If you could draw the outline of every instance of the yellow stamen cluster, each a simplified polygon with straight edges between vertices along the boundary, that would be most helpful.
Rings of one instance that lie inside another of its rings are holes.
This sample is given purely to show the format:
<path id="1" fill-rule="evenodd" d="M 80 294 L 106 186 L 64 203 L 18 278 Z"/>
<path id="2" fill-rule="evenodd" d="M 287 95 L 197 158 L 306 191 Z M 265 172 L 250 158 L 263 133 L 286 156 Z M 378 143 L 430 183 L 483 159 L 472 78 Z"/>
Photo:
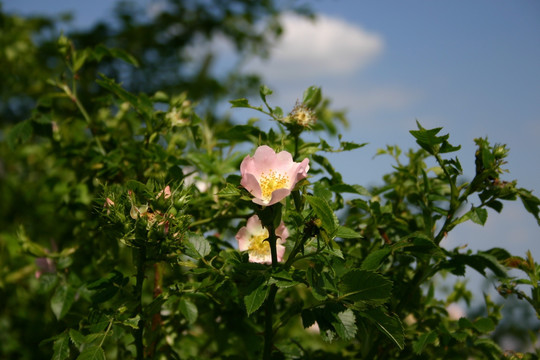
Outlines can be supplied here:
<path id="1" fill-rule="evenodd" d="M 286 188 L 289 186 L 289 176 L 277 173 L 271 169 L 267 174 L 262 173 L 259 179 L 259 182 L 262 193 L 262 199 L 266 201 L 270 200 L 272 196 L 272 192 L 279 189 Z"/>
<path id="2" fill-rule="evenodd" d="M 315 124 L 316 120 L 316 117 L 313 111 L 303 104 L 297 103 L 293 109 L 289 116 L 292 122 L 297 124 L 303 127 L 309 127 Z"/>
<path id="3" fill-rule="evenodd" d="M 270 246 L 268 241 L 264 241 L 269 237 L 268 229 L 264 228 L 262 233 L 258 235 L 253 235 L 250 237 L 248 250 L 250 254 L 255 257 L 262 258 L 270 254 Z"/>

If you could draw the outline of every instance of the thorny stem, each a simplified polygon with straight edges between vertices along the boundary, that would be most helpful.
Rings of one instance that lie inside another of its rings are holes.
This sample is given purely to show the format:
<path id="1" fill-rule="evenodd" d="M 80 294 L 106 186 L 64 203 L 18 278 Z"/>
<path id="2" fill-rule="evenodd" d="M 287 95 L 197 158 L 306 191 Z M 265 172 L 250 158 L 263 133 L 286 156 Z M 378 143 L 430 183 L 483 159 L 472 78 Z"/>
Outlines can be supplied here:
<path id="1" fill-rule="evenodd" d="M 137 265 L 137 269 L 135 291 L 135 297 L 138 303 L 136 313 L 141 316 L 134 334 L 136 351 L 136 360 L 142 360 L 144 357 L 144 352 L 143 335 L 145 326 L 145 322 L 142 313 L 142 291 L 145 273 L 146 251 L 146 246 L 144 243 L 139 249 L 138 254 Z"/>
<path id="2" fill-rule="evenodd" d="M 153 297 L 154 299 L 162 294 L 162 271 L 160 263 L 154 263 L 154 282 Z M 151 328 L 153 333 L 158 332 L 161 325 L 162 319 L 159 311 L 153 315 L 152 319 Z M 148 351 L 151 358 L 154 355 L 157 342 L 156 337 L 152 342 Z"/>
<path id="3" fill-rule="evenodd" d="M 277 287 L 274 283 L 270 287 L 268 298 L 266 299 L 265 310 L 265 324 L 264 339 L 263 360 L 270 360 L 273 346 L 273 318 L 274 304 L 275 298 L 277 291 Z M 276 244 L 277 238 L 275 232 L 274 225 L 268 226 L 269 236 L 267 240 L 269 243 L 271 251 L 272 263 L 272 267 L 274 268 L 278 265 Z"/>

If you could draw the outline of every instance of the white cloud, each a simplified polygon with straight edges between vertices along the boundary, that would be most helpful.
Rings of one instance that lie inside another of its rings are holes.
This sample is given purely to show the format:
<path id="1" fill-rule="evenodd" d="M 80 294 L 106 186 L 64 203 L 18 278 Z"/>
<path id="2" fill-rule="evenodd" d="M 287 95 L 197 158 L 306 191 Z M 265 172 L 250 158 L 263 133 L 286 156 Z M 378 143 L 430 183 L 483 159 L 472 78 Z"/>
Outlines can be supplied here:
<path id="1" fill-rule="evenodd" d="M 249 70 L 262 72 L 267 79 L 299 79 L 312 77 L 348 75 L 362 69 L 381 53 L 384 47 L 382 36 L 367 31 L 356 25 L 348 23 L 343 20 L 322 15 L 318 16 L 315 21 L 292 14 L 285 14 L 281 20 L 285 32 L 271 52 L 270 60 L 254 60 L 248 66 Z"/>

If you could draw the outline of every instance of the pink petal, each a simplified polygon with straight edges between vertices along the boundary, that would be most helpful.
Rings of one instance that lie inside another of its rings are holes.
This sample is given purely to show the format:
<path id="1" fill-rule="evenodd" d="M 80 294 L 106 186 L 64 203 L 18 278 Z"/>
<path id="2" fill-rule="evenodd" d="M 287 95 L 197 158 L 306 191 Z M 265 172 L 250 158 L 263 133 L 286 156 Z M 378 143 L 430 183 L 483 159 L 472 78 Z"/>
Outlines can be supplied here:
<path id="1" fill-rule="evenodd" d="M 248 250 L 249 244 L 249 239 L 250 237 L 248 233 L 247 229 L 244 225 L 238 232 L 235 237 L 236 238 L 238 242 L 238 246 L 240 251 L 244 251 Z"/>
<path id="2" fill-rule="evenodd" d="M 291 191 L 288 189 L 283 188 L 281 189 L 273 190 L 271 198 L 267 205 L 268 206 L 272 205 L 280 201 L 289 195 Z"/>
<path id="3" fill-rule="evenodd" d="M 292 191 L 296 185 L 299 181 L 307 177 L 307 172 L 309 169 L 309 159 L 305 158 L 301 163 L 294 163 L 298 165 L 291 167 L 287 175 L 290 179 L 290 188 Z"/>
<path id="4" fill-rule="evenodd" d="M 279 237 L 281 241 L 278 242 L 283 243 L 287 240 L 287 239 L 289 235 L 289 232 L 283 221 L 282 221 L 280 225 L 276 230 L 275 232 L 277 237 Z"/>
<path id="5" fill-rule="evenodd" d="M 268 146 L 264 145 L 257 148 L 253 157 L 256 167 L 260 172 L 273 168 L 277 160 L 276 154 L 274 150 Z"/>
<path id="6" fill-rule="evenodd" d="M 247 174 L 242 174 L 241 185 L 247 190 L 255 197 L 257 198 L 261 198 L 262 194 L 261 188 L 260 187 L 259 182 L 255 176 L 251 173 L 245 173 Z"/>
<path id="7" fill-rule="evenodd" d="M 247 221 L 247 223 L 246 227 L 250 235 L 257 235 L 264 231 L 264 228 L 260 219 L 257 215 L 252 215 Z"/>
<path id="8" fill-rule="evenodd" d="M 277 261 L 280 262 L 282 262 L 285 251 L 286 250 L 284 246 L 280 244 L 276 244 Z"/>

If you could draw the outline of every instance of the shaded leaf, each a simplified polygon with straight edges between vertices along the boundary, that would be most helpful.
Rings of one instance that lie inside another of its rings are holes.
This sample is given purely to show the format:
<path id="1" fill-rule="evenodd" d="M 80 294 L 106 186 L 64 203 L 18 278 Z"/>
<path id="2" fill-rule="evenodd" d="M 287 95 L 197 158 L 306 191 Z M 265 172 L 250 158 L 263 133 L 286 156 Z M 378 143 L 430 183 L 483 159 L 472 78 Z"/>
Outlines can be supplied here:
<path id="1" fill-rule="evenodd" d="M 51 308 L 58 321 L 65 316 L 71 307 L 75 299 L 76 290 L 70 286 L 66 284 L 61 284 L 56 290 L 54 294 L 51 299 Z"/>
<path id="2" fill-rule="evenodd" d="M 418 355 L 421 354 L 426 345 L 433 343 L 437 338 L 437 334 L 434 330 L 430 332 L 422 334 L 418 337 L 418 340 L 413 343 L 413 348 L 414 352 Z"/>
<path id="3" fill-rule="evenodd" d="M 198 310 L 196 305 L 192 302 L 187 299 L 183 298 L 182 297 L 179 304 L 179 308 L 181 312 L 186 318 L 190 324 L 192 324 L 197 320 L 198 314 Z"/>
<path id="4" fill-rule="evenodd" d="M 362 235 L 354 230 L 344 226 L 339 226 L 335 235 L 335 236 L 340 238 L 347 239 L 362 238 Z"/>
<path id="5" fill-rule="evenodd" d="M 317 216 L 322 222 L 323 227 L 329 234 L 333 234 L 337 227 L 337 218 L 335 214 L 328 204 L 324 199 L 308 195 L 304 195 L 306 200 L 314 211 Z"/>
<path id="6" fill-rule="evenodd" d="M 374 322 L 378 329 L 382 332 L 397 345 L 400 349 L 404 349 L 404 339 L 403 328 L 401 322 L 397 316 L 393 315 L 387 315 L 381 310 L 377 308 L 364 313 L 363 314 Z"/>
<path id="7" fill-rule="evenodd" d="M 204 236 L 197 234 L 191 234 L 186 245 L 186 253 L 190 256 L 195 258 L 199 258 L 207 256 L 211 251 L 211 247 L 209 243 Z"/>
<path id="8" fill-rule="evenodd" d="M 479 332 L 482 333 L 487 333 L 493 331 L 495 328 L 495 323 L 490 318 L 485 317 L 481 318 L 480 318 L 473 322 L 472 326 Z"/>
<path id="9" fill-rule="evenodd" d="M 392 290 L 392 282 L 379 274 L 373 272 L 362 270 L 352 270 L 343 276 L 339 287 L 342 298 L 347 298 L 354 301 L 379 300 L 384 300 L 389 298 Z"/>
<path id="10" fill-rule="evenodd" d="M 106 358 L 104 352 L 102 348 L 98 346 L 91 346 L 89 347 L 84 349 L 79 355 L 76 359 L 77 360 L 105 360 Z"/>
<path id="11" fill-rule="evenodd" d="M 336 321 L 332 323 L 337 333 L 342 339 L 347 340 L 353 339 L 355 336 L 357 331 L 357 327 L 355 321 L 355 315 L 351 309 L 345 309 L 347 310 L 337 313 L 336 317 Z"/>
<path id="12" fill-rule="evenodd" d="M 264 302 L 269 291 L 269 287 L 264 280 L 264 278 L 259 278 L 259 281 L 254 284 L 258 284 L 249 294 L 244 297 L 244 301 L 246 308 L 248 316 L 254 312 L 261 307 Z"/>
<path id="13" fill-rule="evenodd" d="M 15 148 L 16 144 L 25 142 L 29 140 L 33 132 L 33 128 L 31 124 L 30 120 L 24 120 L 15 125 L 11 129 L 7 134 L 6 139 L 7 143 L 11 149 Z"/>
<path id="14" fill-rule="evenodd" d="M 69 338 L 68 334 L 65 332 L 61 334 L 60 334 L 54 342 L 53 347 L 53 353 L 52 360 L 61 360 L 68 359 L 70 354 L 69 343 Z"/>
<path id="15" fill-rule="evenodd" d="M 390 249 L 388 248 L 382 248 L 384 249 L 379 249 L 369 254 L 363 261 L 361 265 L 361 269 L 364 270 L 375 270 L 379 267 L 382 262 L 390 253 Z"/>

